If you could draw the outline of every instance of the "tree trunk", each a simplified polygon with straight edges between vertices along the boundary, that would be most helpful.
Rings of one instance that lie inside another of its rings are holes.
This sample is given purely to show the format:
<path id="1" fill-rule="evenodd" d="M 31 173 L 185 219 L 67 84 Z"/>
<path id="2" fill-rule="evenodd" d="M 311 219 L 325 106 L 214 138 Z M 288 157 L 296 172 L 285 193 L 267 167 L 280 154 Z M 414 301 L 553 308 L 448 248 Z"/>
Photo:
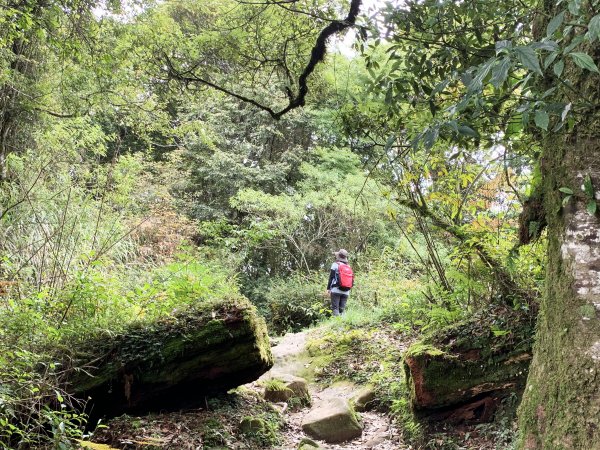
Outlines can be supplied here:
<path id="1" fill-rule="evenodd" d="M 546 140 L 545 155 L 542 161 L 544 204 L 548 226 L 549 247 L 548 252 L 546 289 L 539 316 L 534 354 L 524 398 L 519 411 L 522 449 L 600 449 L 600 220 L 585 209 L 589 201 L 581 187 L 588 174 L 596 186 L 600 186 L 600 140 L 596 138 L 598 125 L 590 122 L 578 126 L 570 139 L 558 144 L 556 137 Z M 559 191 L 559 187 L 569 187 L 576 193 L 564 208 L 561 204 L 563 195 Z"/>
<path id="2" fill-rule="evenodd" d="M 70 392 L 83 399 L 90 398 L 91 419 L 129 412 L 144 413 L 150 411 L 194 407 L 204 402 L 204 396 L 225 391 L 256 379 L 272 367 L 272 358 L 265 324 L 249 301 L 238 298 L 197 305 L 156 322 L 143 325 L 134 323 L 121 334 L 112 337 L 100 336 L 90 339 L 75 352 L 75 362 L 82 370 L 72 372 L 68 383 Z"/>

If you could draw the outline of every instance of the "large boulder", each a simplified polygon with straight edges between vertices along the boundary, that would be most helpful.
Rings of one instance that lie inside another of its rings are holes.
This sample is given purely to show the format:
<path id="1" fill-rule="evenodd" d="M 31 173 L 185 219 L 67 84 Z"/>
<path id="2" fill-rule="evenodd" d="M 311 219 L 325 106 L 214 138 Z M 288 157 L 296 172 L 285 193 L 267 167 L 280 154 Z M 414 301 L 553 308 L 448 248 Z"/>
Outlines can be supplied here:
<path id="1" fill-rule="evenodd" d="M 348 441 L 361 436 L 362 432 L 362 428 L 358 421 L 356 414 L 350 406 L 347 400 L 339 398 L 333 398 L 325 401 L 314 407 L 304 418 L 302 422 L 302 430 L 310 437 L 330 443 L 336 443 Z"/>
<path id="2" fill-rule="evenodd" d="M 414 408 L 417 413 L 437 420 L 464 421 L 487 421 L 491 418 L 499 401 L 510 392 L 520 392 L 525 384 L 530 360 L 534 324 L 529 318 L 510 311 L 489 313 L 487 318 L 478 317 L 458 325 L 443 329 L 414 344 L 405 352 L 404 359 L 406 378 Z M 490 321 L 489 317 L 494 318 L 503 317 L 502 326 Z"/>
<path id="3" fill-rule="evenodd" d="M 238 298 L 199 305 L 153 323 L 133 324 L 117 335 L 92 337 L 75 353 L 80 355 L 76 365 L 82 369 L 74 373 L 70 380 L 70 392 L 81 398 L 91 398 L 91 410 L 94 417 L 105 415 L 111 416 L 125 412 L 141 413 L 154 410 L 197 406 L 203 404 L 205 396 L 225 391 L 256 379 L 273 365 L 265 323 L 247 299 Z"/>

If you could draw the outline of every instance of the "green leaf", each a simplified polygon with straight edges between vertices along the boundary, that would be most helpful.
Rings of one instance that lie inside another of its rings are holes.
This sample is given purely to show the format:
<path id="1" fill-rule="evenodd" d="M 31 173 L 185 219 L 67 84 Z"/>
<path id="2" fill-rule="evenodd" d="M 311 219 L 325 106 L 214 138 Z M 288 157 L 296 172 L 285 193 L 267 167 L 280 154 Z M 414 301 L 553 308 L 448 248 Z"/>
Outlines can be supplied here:
<path id="1" fill-rule="evenodd" d="M 591 199 L 595 199 L 595 195 L 593 186 L 591 178 L 589 174 L 588 173 L 584 179 L 584 191 L 587 197 Z"/>
<path id="2" fill-rule="evenodd" d="M 437 140 L 438 138 L 438 130 L 434 128 L 428 128 L 423 135 L 423 142 L 424 146 L 427 150 L 431 149 Z"/>
<path id="3" fill-rule="evenodd" d="M 440 93 L 448 86 L 449 82 L 449 80 L 444 80 L 436 85 L 431 94 L 432 96 Z"/>
<path id="4" fill-rule="evenodd" d="M 590 41 L 592 42 L 596 39 L 600 39 L 600 14 L 598 14 L 591 19 L 588 25 L 588 34 L 587 34 Z"/>
<path id="5" fill-rule="evenodd" d="M 574 52 L 569 54 L 574 62 L 580 67 L 589 70 L 593 72 L 600 73 L 600 71 L 596 65 L 593 60 L 588 54 L 580 52 Z"/>
<path id="6" fill-rule="evenodd" d="M 545 50 L 550 52 L 554 52 L 558 50 L 559 49 L 558 45 L 554 40 L 544 40 L 539 42 L 535 42 L 531 44 L 532 49 L 537 50 Z"/>
<path id="7" fill-rule="evenodd" d="M 573 195 L 573 190 L 567 187 L 562 187 L 558 189 L 560 190 L 559 191 L 566 194 Z"/>
<path id="8" fill-rule="evenodd" d="M 508 53 L 509 50 L 512 49 L 512 42 L 509 40 L 503 40 L 501 41 L 497 41 L 495 44 L 496 54 L 498 55 L 501 53 Z"/>
<path id="9" fill-rule="evenodd" d="M 554 74 L 555 74 L 559 79 L 562 74 L 564 69 L 564 60 L 558 60 L 553 67 Z"/>
<path id="10" fill-rule="evenodd" d="M 499 88 L 504 82 L 507 78 L 510 65 L 510 58 L 506 57 L 502 59 L 496 64 L 492 72 L 492 77 L 490 82 L 494 87 Z"/>
<path id="11" fill-rule="evenodd" d="M 546 131 L 548 130 L 549 120 L 549 116 L 547 112 L 542 110 L 536 110 L 534 120 L 537 127 L 541 128 Z"/>
<path id="12" fill-rule="evenodd" d="M 573 38 L 568 46 L 563 49 L 563 54 L 569 54 L 585 40 L 585 36 L 583 35 L 578 35 Z"/>
<path id="13" fill-rule="evenodd" d="M 459 133 L 460 134 L 476 138 L 480 137 L 479 136 L 479 135 L 475 130 L 470 127 L 466 125 L 462 125 L 457 127 L 457 129 Z"/>
<path id="14" fill-rule="evenodd" d="M 588 213 L 591 215 L 595 215 L 597 211 L 597 204 L 595 200 L 589 200 L 586 207 Z"/>
<path id="15" fill-rule="evenodd" d="M 396 136 L 393 134 L 388 137 L 388 138 L 385 145 L 384 152 L 387 152 L 392 146 L 396 140 Z"/>
<path id="16" fill-rule="evenodd" d="M 547 36 L 549 37 L 553 35 L 554 33 L 560 26 L 563 22 L 565 14 L 565 11 L 562 11 L 549 22 L 547 28 Z"/>
<path id="17" fill-rule="evenodd" d="M 581 2 L 581 0 L 570 0 L 568 4 L 568 9 L 571 14 L 576 16 L 580 14 Z"/>
<path id="18" fill-rule="evenodd" d="M 515 49 L 519 60 L 524 67 L 537 73 L 542 76 L 542 71 L 540 66 L 538 57 L 534 50 L 530 47 L 526 46 L 522 46 Z"/>
<path id="19" fill-rule="evenodd" d="M 572 103 L 568 103 L 564 108 L 561 114 L 561 121 L 564 122 L 568 115 L 568 114 L 572 107 Z"/>
<path id="20" fill-rule="evenodd" d="M 535 236 L 538 234 L 539 230 L 539 222 L 535 221 L 531 221 L 528 228 L 529 236 Z"/>
<path id="21" fill-rule="evenodd" d="M 544 60 L 543 66 L 545 70 L 546 69 L 555 61 L 559 54 L 557 51 L 550 53 Z"/>
<path id="22" fill-rule="evenodd" d="M 565 207 L 566 207 L 566 206 L 572 197 L 573 196 L 569 195 L 565 197 L 564 197 L 562 201 L 562 206 Z"/>

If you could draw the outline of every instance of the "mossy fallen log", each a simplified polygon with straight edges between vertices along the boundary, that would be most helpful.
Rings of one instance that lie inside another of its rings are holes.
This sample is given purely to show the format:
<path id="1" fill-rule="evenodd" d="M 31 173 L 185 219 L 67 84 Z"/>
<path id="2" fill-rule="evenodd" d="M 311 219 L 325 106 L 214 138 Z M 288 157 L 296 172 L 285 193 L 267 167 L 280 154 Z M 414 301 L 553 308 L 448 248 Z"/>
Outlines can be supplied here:
<path id="1" fill-rule="evenodd" d="M 92 417 L 112 416 L 126 412 L 140 413 L 148 411 L 198 406 L 204 403 L 205 396 L 225 391 L 256 379 L 271 368 L 273 362 L 265 323 L 257 314 L 255 308 L 245 299 L 236 299 L 197 306 L 151 324 L 134 324 L 118 335 L 93 337 L 85 343 L 85 348 L 75 351 L 80 355 L 75 365 L 82 370 L 75 371 L 69 383 L 71 393 L 81 398 L 90 398 L 89 404 Z"/>
<path id="2" fill-rule="evenodd" d="M 487 421 L 491 418 L 499 401 L 510 392 L 521 392 L 526 380 L 530 360 L 534 324 L 529 317 L 508 310 L 487 312 L 485 317 L 479 316 L 460 324 L 442 329 L 424 338 L 407 349 L 404 355 L 404 363 L 406 379 L 414 409 L 419 417 L 427 417 L 433 420 L 464 421 Z M 503 323 L 501 327 L 497 326 L 500 319 Z"/>

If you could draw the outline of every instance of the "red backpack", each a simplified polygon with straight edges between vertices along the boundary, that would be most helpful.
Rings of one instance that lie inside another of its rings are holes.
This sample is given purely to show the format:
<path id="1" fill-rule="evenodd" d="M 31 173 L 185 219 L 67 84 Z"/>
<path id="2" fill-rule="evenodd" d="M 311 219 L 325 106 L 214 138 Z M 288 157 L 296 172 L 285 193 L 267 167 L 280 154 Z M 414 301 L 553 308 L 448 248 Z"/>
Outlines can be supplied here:
<path id="1" fill-rule="evenodd" d="M 349 290 L 353 287 L 354 277 L 353 271 L 349 265 L 345 263 L 338 262 L 339 284 L 338 288 L 344 291 Z"/>

